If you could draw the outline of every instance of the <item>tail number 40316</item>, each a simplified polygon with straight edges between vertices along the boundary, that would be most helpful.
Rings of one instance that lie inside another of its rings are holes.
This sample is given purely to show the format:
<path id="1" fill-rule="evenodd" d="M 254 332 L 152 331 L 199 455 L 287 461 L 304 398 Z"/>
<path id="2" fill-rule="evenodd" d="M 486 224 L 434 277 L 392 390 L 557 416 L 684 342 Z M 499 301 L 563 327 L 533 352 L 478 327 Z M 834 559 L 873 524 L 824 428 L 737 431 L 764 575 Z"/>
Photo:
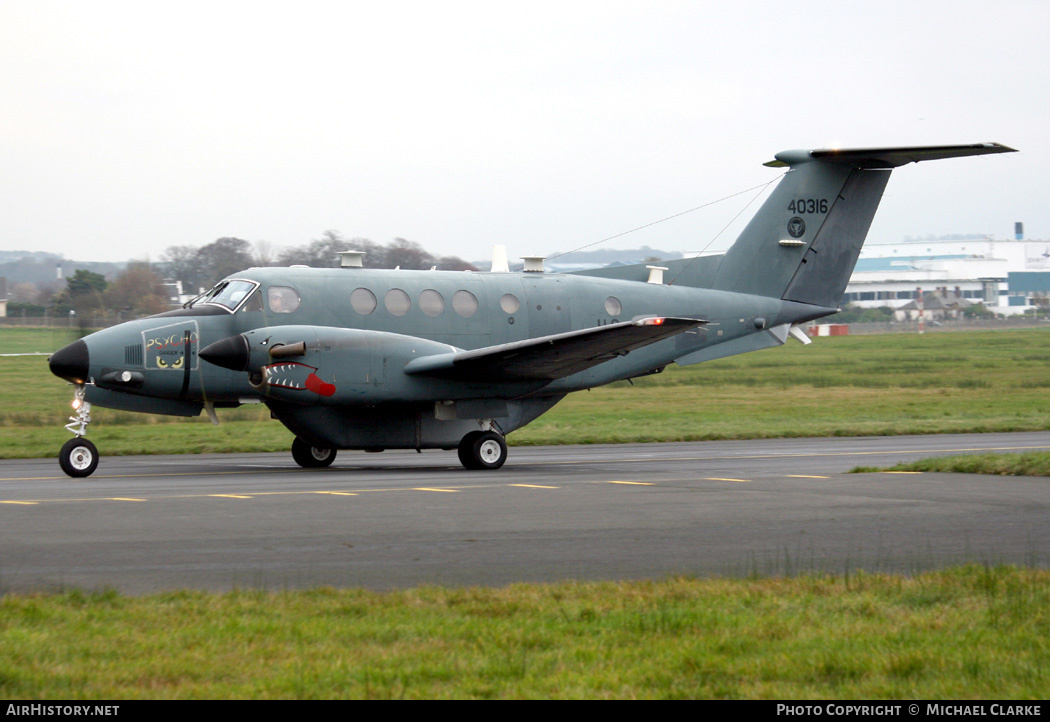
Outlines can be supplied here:
<path id="1" fill-rule="evenodd" d="M 827 199 L 811 199 L 793 199 L 787 208 L 790 212 L 799 214 L 828 213 L 828 203 Z"/>

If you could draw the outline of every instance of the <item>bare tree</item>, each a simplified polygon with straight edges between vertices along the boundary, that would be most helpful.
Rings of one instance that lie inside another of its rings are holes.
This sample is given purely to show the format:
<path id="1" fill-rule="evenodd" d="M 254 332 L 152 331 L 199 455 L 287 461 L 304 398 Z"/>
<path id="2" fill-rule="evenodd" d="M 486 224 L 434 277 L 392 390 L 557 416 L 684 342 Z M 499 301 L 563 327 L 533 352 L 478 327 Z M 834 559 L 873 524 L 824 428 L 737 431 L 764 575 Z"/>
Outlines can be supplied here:
<path id="1" fill-rule="evenodd" d="M 382 267 L 385 254 L 383 247 L 363 238 L 346 239 L 338 230 L 326 230 L 320 239 L 316 239 L 307 245 L 288 249 L 280 254 L 278 261 L 280 265 L 304 265 L 321 268 L 328 267 L 338 267 L 340 263 L 339 251 L 356 250 L 365 252 L 364 266 L 369 267 Z"/>
<path id="2" fill-rule="evenodd" d="M 107 286 L 104 296 L 110 309 L 117 310 L 133 316 L 143 316 L 162 312 L 169 309 L 162 279 L 149 266 L 147 262 L 133 261 Z"/>
<path id="3" fill-rule="evenodd" d="M 259 240 L 254 243 L 253 265 L 260 267 L 268 267 L 274 265 L 277 257 L 276 249 L 271 242 L 264 240 Z"/>
<path id="4" fill-rule="evenodd" d="M 202 277 L 202 270 L 200 266 L 199 248 L 192 246 L 169 246 L 161 256 L 162 266 L 167 277 L 182 282 L 187 291 L 201 288 L 204 284 Z"/>
<path id="5" fill-rule="evenodd" d="M 417 243 L 401 238 L 395 238 L 393 242 L 387 246 L 385 262 L 387 267 L 398 267 L 405 269 L 426 270 L 436 265 L 436 259 Z"/>
<path id="6" fill-rule="evenodd" d="M 36 284 L 29 282 L 20 282 L 12 285 L 9 300 L 13 302 L 34 304 L 39 303 L 42 297 L 41 291 Z"/>
<path id="7" fill-rule="evenodd" d="M 198 255 L 201 271 L 201 278 L 205 287 L 210 286 L 227 276 L 252 266 L 251 244 L 247 241 L 231 237 L 223 237 L 201 248 Z"/>

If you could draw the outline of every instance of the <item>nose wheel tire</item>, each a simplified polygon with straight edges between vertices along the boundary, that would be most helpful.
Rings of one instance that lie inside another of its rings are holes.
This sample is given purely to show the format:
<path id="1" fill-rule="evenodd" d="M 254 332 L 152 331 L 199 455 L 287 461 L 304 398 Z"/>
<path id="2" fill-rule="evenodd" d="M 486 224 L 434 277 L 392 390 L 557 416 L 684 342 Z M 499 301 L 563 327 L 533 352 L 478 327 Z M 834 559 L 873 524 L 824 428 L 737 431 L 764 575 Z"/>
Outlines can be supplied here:
<path id="1" fill-rule="evenodd" d="M 60 450 L 59 461 L 62 470 L 71 477 L 77 478 L 90 476 L 96 469 L 99 459 L 98 450 L 92 442 L 82 437 L 68 440 Z"/>
<path id="2" fill-rule="evenodd" d="M 499 469 L 507 459 L 507 445 L 502 436 L 492 431 L 476 431 L 467 434 L 461 441 L 458 450 L 459 459 L 464 467 L 469 470 L 492 470 Z"/>
<path id="3" fill-rule="evenodd" d="M 331 448 L 319 447 L 313 447 L 308 443 L 298 438 L 293 441 L 291 452 L 293 457 L 297 464 L 304 468 L 322 468 L 330 466 L 333 463 L 336 456 L 336 450 Z"/>

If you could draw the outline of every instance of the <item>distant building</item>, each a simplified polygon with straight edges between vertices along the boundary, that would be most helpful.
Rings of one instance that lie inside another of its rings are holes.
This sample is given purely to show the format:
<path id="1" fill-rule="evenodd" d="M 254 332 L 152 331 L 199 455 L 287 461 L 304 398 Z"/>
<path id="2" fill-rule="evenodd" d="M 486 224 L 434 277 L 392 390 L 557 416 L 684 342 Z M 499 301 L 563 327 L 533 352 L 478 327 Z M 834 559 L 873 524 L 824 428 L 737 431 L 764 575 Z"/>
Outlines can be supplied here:
<path id="1" fill-rule="evenodd" d="M 1050 241 L 1016 240 L 994 240 L 986 236 L 962 240 L 931 240 L 865 245 L 846 290 L 843 302 L 863 307 L 887 306 L 906 311 L 911 310 L 907 305 L 914 302 L 917 288 L 936 292 L 941 301 L 949 294 L 959 297 L 955 304 L 980 303 L 999 314 L 1020 314 L 1032 306 L 1045 305 L 1050 294 Z"/>
<path id="2" fill-rule="evenodd" d="M 958 288 L 950 291 L 946 286 L 934 289 L 923 289 L 923 317 L 928 320 L 936 320 L 960 318 L 970 305 L 974 305 L 975 302 L 964 297 Z M 918 300 L 914 299 L 896 308 L 894 315 L 897 321 L 914 320 L 919 319 L 919 307 Z"/>

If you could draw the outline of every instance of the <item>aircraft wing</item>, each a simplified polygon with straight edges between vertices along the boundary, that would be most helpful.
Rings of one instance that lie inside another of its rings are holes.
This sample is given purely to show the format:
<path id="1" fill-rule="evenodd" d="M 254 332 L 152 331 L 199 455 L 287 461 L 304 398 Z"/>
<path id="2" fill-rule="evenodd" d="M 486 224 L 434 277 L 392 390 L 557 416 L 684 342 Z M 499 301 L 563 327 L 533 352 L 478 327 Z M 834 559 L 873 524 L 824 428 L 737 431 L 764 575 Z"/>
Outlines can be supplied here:
<path id="1" fill-rule="evenodd" d="M 405 374 L 435 376 L 449 379 L 492 381 L 512 379 L 551 380 L 568 376 L 661 340 L 677 335 L 708 322 L 699 319 L 664 317 L 644 317 L 629 321 L 461 352 L 431 355 L 412 360 L 404 368 Z"/>

